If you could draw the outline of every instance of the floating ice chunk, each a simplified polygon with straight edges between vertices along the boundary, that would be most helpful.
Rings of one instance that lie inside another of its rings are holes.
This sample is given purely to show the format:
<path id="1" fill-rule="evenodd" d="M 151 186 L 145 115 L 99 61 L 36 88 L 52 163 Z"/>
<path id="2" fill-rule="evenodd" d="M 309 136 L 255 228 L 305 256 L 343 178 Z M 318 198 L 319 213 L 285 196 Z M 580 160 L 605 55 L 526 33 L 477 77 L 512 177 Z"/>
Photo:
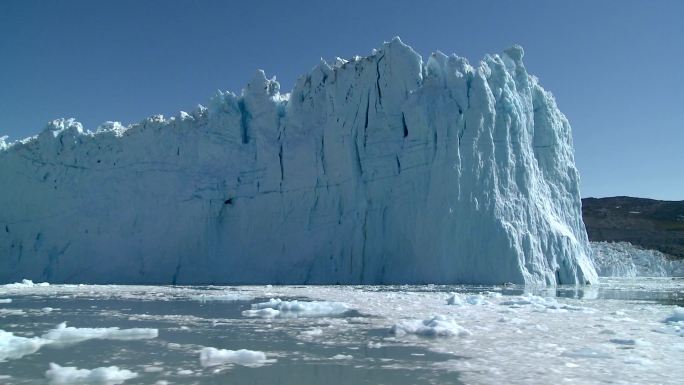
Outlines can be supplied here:
<path id="1" fill-rule="evenodd" d="M 640 339 L 624 338 L 614 338 L 609 340 L 611 343 L 619 345 L 632 346 L 645 346 L 650 345 L 648 342 Z"/>
<path id="2" fill-rule="evenodd" d="M 0 330 L 0 362 L 10 359 L 18 359 L 24 356 L 34 353 L 40 349 L 41 347 L 50 342 L 41 338 L 35 337 L 31 338 L 16 336 L 11 332 Z"/>
<path id="3" fill-rule="evenodd" d="M 212 347 L 205 347 L 200 352 L 200 363 L 203 367 L 207 367 L 228 364 L 235 364 L 245 366 L 260 366 L 273 361 L 267 359 L 265 352 L 248 350 L 244 349 L 236 350 L 217 349 Z"/>
<path id="4" fill-rule="evenodd" d="M 301 334 L 303 337 L 310 338 L 319 336 L 323 335 L 323 330 L 319 328 L 313 328 L 315 329 L 308 330 L 301 332 Z"/>
<path id="5" fill-rule="evenodd" d="M 419 336 L 436 337 L 466 336 L 471 334 L 470 332 L 452 320 L 440 315 L 437 315 L 425 320 L 408 320 L 402 321 L 392 326 L 390 333 L 397 335 L 414 334 Z"/>
<path id="6" fill-rule="evenodd" d="M 645 366 L 651 366 L 653 365 L 653 361 L 647 358 L 641 357 L 628 357 L 623 360 L 624 363 L 629 364 L 635 364 Z"/>
<path id="7" fill-rule="evenodd" d="M 473 295 L 467 295 L 465 299 L 468 304 L 473 305 L 483 305 L 488 303 L 483 295 L 479 294 L 475 294 Z"/>
<path id="8" fill-rule="evenodd" d="M 7 299 L 2 298 L 4 299 L 0 299 L 0 304 L 12 303 L 12 299 L 7 298 Z"/>
<path id="9" fill-rule="evenodd" d="M 329 358 L 332 360 L 349 360 L 353 359 L 353 356 L 351 355 L 338 354 Z"/>
<path id="10" fill-rule="evenodd" d="M 252 317 L 256 316 L 261 317 L 317 317 L 343 314 L 350 310 L 346 304 L 338 302 L 318 301 L 300 301 L 296 300 L 290 301 L 283 301 L 280 299 L 271 299 L 267 302 L 252 304 L 252 310 L 243 311 L 243 315 Z"/>
<path id="11" fill-rule="evenodd" d="M 585 348 L 580 348 L 570 351 L 564 352 L 562 355 L 566 357 L 579 358 L 609 359 L 614 357 L 609 353 L 602 350 L 595 349 L 584 347 Z"/>
<path id="12" fill-rule="evenodd" d="M 463 295 L 462 295 L 458 293 L 450 293 L 450 295 L 447 299 L 447 304 L 449 305 L 460 306 L 464 306 L 466 303 Z"/>
<path id="13" fill-rule="evenodd" d="M 450 293 L 450 295 L 447 299 L 447 304 L 450 305 L 460 306 L 471 305 L 485 305 L 489 304 L 488 298 L 497 298 L 501 297 L 501 293 L 491 292 L 486 292 L 484 293 L 472 294 L 468 294 Z"/>
<path id="14" fill-rule="evenodd" d="M 50 369 L 46 371 L 45 375 L 50 385 L 112 385 L 121 384 L 127 380 L 136 378 L 138 374 L 125 369 L 120 369 L 116 366 L 104 367 L 99 367 L 91 370 L 87 369 L 78 369 L 75 367 L 63 367 L 54 363 L 50 363 Z"/>
<path id="15" fill-rule="evenodd" d="M 251 317 L 272 318 L 276 317 L 281 313 L 279 312 L 281 311 L 270 308 L 263 308 L 265 309 L 251 310 L 246 310 L 242 312 L 243 317 L 244 316 Z"/>
<path id="16" fill-rule="evenodd" d="M 67 327 L 65 322 L 58 325 L 56 328 L 49 331 L 42 336 L 42 338 L 58 344 L 73 344 L 92 339 L 125 340 L 135 340 L 156 338 L 158 335 L 158 329 L 143 328 L 121 329 L 117 327 L 101 328 L 83 328 Z"/>
<path id="17" fill-rule="evenodd" d="M 234 302 L 241 301 L 250 301 L 254 299 L 254 297 L 243 293 L 229 292 L 218 294 L 203 294 L 190 296 L 190 299 L 197 301 L 205 302 L 214 301 Z"/>
<path id="18" fill-rule="evenodd" d="M 529 305 L 536 308 L 543 309 L 551 309 L 574 310 L 582 310 L 585 308 L 560 303 L 554 298 L 537 296 L 526 292 L 525 294 L 500 302 L 500 305 L 508 306 L 513 308 Z"/>
<path id="19" fill-rule="evenodd" d="M 34 287 L 45 287 L 50 285 L 50 284 L 46 282 L 34 283 L 32 280 L 24 279 L 21 282 L 2 285 L 0 286 L 7 289 L 31 288 Z"/>
<path id="20" fill-rule="evenodd" d="M 520 296 L 514 297 L 508 300 L 500 302 L 501 305 L 508 306 L 538 305 L 544 307 L 555 306 L 559 303 L 553 298 L 546 298 L 526 293 Z"/>
<path id="21" fill-rule="evenodd" d="M 683 307 L 679 307 L 674 309 L 672 314 L 666 318 L 663 322 L 668 323 L 674 323 L 683 322 L 684 324 L 684 309 Z"/>
<path id="22" fill-rule="evenodd" d="M 20 309 L 12 309 L 0 308 L 0 315 L 3 316 L 19 316 L 24 315 L 27 313 L 26 312 Z"/>

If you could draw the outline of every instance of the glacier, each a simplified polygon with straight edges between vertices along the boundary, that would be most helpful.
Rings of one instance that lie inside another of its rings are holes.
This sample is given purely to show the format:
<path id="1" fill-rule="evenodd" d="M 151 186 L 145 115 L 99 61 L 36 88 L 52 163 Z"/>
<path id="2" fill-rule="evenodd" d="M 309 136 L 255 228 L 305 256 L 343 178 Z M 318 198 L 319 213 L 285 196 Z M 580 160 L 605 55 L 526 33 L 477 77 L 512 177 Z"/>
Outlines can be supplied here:
<path id="1" fill-rule="evenodd" d="M 281 93 L 279 83 L 258 70 L 239 95 L 220 91 L 204 106 L 168 119 L 158 115 L 129 126 L 109 121 L 91 132 L 73 119 L 54 120 L 37 136 L 10 143 L 0 139 L 0 282 L 14 282 L 23 278 L 60 283 L 254 284 L 516 283 L 549 285 L 594 283 L 598 280 L 580 210 L 579 175 L 574 162 L 571 128 L 554 99 L 524 67 L 522 47 L 515 46 L 472 65 L 464 58 L 435 51 L 425 60 L 397 37 L 366 56 L 322 62 L 298 80 L 290 93 Z"/>
<path id="2" fill-rule="evenodd" d="M 628 242 L 590 242 L 592 249 L 595 267 L 599 276 L 612 277 L 684 277 L 684 260 L 675 260 L 660 251 L 647 249 L 636 246 Z"/>

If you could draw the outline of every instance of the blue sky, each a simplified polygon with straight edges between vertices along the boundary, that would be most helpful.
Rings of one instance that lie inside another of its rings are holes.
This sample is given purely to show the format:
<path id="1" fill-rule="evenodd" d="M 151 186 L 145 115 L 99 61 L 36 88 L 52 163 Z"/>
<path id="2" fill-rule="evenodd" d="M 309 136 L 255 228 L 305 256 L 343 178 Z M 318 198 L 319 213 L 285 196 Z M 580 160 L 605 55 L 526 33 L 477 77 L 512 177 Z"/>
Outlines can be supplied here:
<path id="1" fill-rule="evenodd" d="M 396 34 L 425 57 L 432 51 L 454 52 L 476 63 L 484 54 L 498 52 L 515 43 L 524 45 L 526 66 L 554 95 L 573 126 L 577 163 L 582 175 L 582 196 L 626 195 L 677 200 L 684 200 L 684 40 L 684 1 L 370 1 L 58 1 L 0 0 L 0 134 L 16 139 L 38 133 L 47 121 L 58 117 L 75 117 L 92 130 L 106 119 L 132 123 L 154 114 L 172 115 L 205 103 L 217 89 L 240 91 L 257 67 L 278 78 L 285 92 L 321 58 L 363 56 Z"/>

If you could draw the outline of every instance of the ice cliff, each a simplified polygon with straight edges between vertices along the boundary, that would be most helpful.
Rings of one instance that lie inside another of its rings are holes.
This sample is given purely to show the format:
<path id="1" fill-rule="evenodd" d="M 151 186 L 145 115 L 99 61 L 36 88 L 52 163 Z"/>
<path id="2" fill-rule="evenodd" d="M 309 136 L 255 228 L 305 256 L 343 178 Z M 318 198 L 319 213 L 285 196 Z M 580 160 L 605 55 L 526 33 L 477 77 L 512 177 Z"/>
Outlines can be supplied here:
<path id="1" fill-rule="evenodd" d="M 591 242 L 591 246 L 593 250 L 593 256 L 596 269 L 600 276 L 615 277 L 637 277 L 641 276 L 650 277 L 669 277 L 673 276 L 684 277 L 684 260 L 675 260 L 660 251 L 647 249 L 635 246 L 628 242 Z"/>
<path id="2" fill-rule="evenodd" d="M 53 120 L 40 135 L 0 147 L 0 282 L 12 282 L 25 278 L 57 282 L 124 283 L 376 283 L 512 283 L 568 284 L 592 282 L 597 279 L 582 218 L 570 126 L 553 99 L 523 67 L 523 49 L 516 46 L 499 55 L 487 56 L 474 67 L 466 59 L 435 52 L 426 61 L 397 38 L 367 56 L 320 64 L 298 80 L 290 94 L 280 94 L 278 83 L 259 70 L 240 95 L 221 91 L 204 107 L 167 119 L 157 115 L 131 127 L 108 122 L 92 133 L 73 120 Z"/>

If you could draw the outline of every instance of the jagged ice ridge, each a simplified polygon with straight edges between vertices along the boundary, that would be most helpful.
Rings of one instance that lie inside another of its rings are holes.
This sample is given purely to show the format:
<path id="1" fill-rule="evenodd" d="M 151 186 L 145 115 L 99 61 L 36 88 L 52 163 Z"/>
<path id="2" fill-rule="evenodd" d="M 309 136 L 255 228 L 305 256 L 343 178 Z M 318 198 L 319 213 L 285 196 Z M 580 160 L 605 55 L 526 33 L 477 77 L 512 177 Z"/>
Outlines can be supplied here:
<path id="1" fill-rule="evenodd" d="M 590 283 L 597 279 L 580 210 L 579 177 L 574 162 L 570 125 L 552 98 L 524 68 L 522 48 L 515 46 L 498 55 L 487 56 L 475 67 L 462 57 L 435 52 L 426 60 L 396 38 L 368 56 L 320 64 L 298 81 L 290 94 L 280 94 L 278 83 L 259 70 L 240 95 L 221 91 L 205 106 L 169 119 L 157 116 L 127 127 L 109 121 L 92 133 L 73 120 L 54 120 L 40 135 L 10 144 L 0 142 L 0 282 L 12 282 L 25 278 L 55 282 L 119 283 L 502 283 L 557 284 Z"/>

